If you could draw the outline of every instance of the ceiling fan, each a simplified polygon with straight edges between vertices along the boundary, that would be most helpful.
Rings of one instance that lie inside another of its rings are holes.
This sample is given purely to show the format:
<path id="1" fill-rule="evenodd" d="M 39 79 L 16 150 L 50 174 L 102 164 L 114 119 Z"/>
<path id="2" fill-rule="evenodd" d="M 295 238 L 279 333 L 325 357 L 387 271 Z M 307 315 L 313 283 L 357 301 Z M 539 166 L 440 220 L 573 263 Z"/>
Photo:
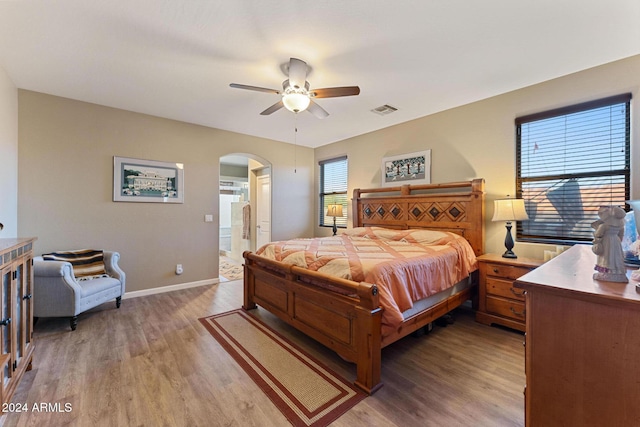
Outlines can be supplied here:
<path id="1" fill-rule="evenodd" d="M 315 98 L 326 98 L 359 95 L 361 89 L 357 86 L 334 87 L 332 88 L 310 89 L 309 81 L 306 81 L 308 70 L 306 62 L 296 58 L 290 58 L 288 66 L 288 79 L 284 80 L 282 84 L 282 90 L 278 90 L 253 86 L 231 83 L 229 87 L 276 94 L 283 96 L 280 100 L 260 113 L 262 115 L 269 115 L 284 107 L 290 111 L 297 113 L 307 110 L 320 119 L 327 117 L 329 113 L 312 100 Z"/>

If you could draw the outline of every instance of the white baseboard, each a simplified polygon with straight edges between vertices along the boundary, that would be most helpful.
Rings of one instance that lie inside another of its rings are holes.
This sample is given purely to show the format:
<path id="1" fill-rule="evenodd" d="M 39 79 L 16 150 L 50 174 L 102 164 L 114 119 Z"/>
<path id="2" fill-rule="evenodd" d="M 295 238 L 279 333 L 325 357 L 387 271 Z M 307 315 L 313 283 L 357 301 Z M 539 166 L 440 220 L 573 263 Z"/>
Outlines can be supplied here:
<path id="1" fill-rule="evenodd" d="M 168 292 L 195 287 L 207 285 L 219 284 L 221 279 L 217 278 L 210 279 L 193 282 L 172 285 L 148 289 L 136 291 L 129 292 L 125 292 L 123 299 L 127 299 L 132 298 Z"/>

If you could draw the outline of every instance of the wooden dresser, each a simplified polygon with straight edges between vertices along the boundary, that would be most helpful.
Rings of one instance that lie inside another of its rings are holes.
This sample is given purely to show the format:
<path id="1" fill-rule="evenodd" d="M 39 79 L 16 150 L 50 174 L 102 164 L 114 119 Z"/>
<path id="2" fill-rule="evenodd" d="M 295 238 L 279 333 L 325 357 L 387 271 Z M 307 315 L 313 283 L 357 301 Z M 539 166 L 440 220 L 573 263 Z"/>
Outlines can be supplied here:
<path id="1" fill-rule="evenodd" d="M 514 287 L 526 290 L 526 324 L 525 353 L 526 386 L 525 391 L 525 421 L 527 426 L 640 426 L 640 293 L 636 289 L 636 282 L 618 283 L 592 280 L 596 258 L 589 245 L 576 245 L 544 265 L 517 280 Z"/>
<path id="2" fill-rule="evenodd" d="M 522 331 L 525 331 L 525 302 L 524 291 L 513 287 L 514 280 L 543 264 L 542 260 L 521 257 L 514 259 L 505 258 L 497 254 L 485 254 L 478 257 L 479 269 L 479 301 L 476 316 L 477 321 L 484 324 L 498 324 Z"/>
<path id="3" fill-rule="evenodd" d="M 0 385 L 0 400 L 3 404 L 10 401 L 25 371 L 31 369 L 34 348 L 33 335 L 33 306 L 32 293 L 33 273 L 32 266 L 34 238 L 2 238 L 0 242 L 0 275 L 1 279 L 0 296 L 0 369 L 2 373 L 2 381 Z"/>

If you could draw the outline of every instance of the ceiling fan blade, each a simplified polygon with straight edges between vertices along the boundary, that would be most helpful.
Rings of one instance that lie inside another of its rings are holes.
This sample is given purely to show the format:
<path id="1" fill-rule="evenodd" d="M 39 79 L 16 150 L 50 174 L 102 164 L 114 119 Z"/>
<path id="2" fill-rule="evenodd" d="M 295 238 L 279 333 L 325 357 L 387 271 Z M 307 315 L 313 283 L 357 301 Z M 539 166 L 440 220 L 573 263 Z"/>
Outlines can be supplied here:
<path id="1" fill-rule="evenodd" d="M 326 118 L 330 114 L 311 99 L 310 103 L 308 107 L 306 109 L 316 117 L 320 119 Z"/>
<path id="2" fill-rule="evenodd" d="M 277 90 L 273 89 L 258 87 L 254 86 L 232 83 L 231 82 L 230 87 L 234 88 L 243 89 L 262 92 L 278 94 L 282 93 L 281 92 Z"/>
<path id="3" fill-rule="evenodd" d="M 338 87 L 328 88 L 314 89 L 309 92 L 309 95 L 316 98 L 324 98 L 337 97 L 358 95 L 360 92 L 360 88 L 357 86 L 348 86 L 346 87 Z"/>
<path id="4" fill-rule="evenodd" d="M 306 62 L 296 58 L 290 58 L 288 75 L 289 77 L 289 82 L 292 87 L 304 88 L 306 80 L 308 68 Z"/>
<path id="5" fill-rule="evenodd" d="M 284 107 L 282 100 L 279 101 L 271 106 L 260 113 L 262 115 L 269 115 L 275 112 Z"/>

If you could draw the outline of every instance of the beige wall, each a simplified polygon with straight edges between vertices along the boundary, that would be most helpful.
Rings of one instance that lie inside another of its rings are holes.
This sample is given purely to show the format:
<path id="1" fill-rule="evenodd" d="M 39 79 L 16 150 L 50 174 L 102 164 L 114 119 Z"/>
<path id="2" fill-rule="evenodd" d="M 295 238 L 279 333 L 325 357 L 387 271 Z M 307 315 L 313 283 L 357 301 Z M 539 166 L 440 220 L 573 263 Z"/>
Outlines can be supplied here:
<path id="1" fill-rule="evenodd" d="M 272 176 L 273 239 L 281 239 L 299 236 L 309 236 L 313 233 L 312 210 L 315 198 L 313 183 L 313 149 L 298 147 L 296 160 L 292 145 L 67 99 L 34 92 L 19 90 L 19 106 L 18 210 L 20 217 L 18 235 L 39 237 L 34 250 L 37 254 L 54 250 L 86 248 L 102 248 L 120 251 L 122 258 L 122 265 L 127 275 L 127 291 L 142 290 L 176 284 L 191 283 L 218 277 L 218 249 L 219 157 L 234 153 L 252 154 L 271 163 Z M 185 204 L 112 202 L 113 156 L 180 162 L 185 164 Z M 184 272 L 180 277 L 173 274 L 177 263 L 183 264 Z M 214 214 L 214 223 L 204 223 L 204 214 Z"/>
<path id="2" fill-rule="evenodd" d="M 4 69 L 0 66 L 0 194 L 0 222 L 5 226 L 0 232 L 0 238 L 16 237 L 18 230 L 18 210 L 17 203 L 18 181 L 18 90 L 6 73 Z"/>
<path id="3" fill-rule="evenodd" d="M 319 148 L 315 152 L 316 163 L 321 160 L 347 154 L 349 164 L 348 194 L 355 188 L 368 188 L 381 186 L 380 163 L 382 157 L 430 149 L 432 153 L 431 179 L 433 183 L 466 180 L 482 176 L 486 181 L 486 252 L 504 253 L 505 223 L 492 223 L 493 200 L 515 194 L 515 117 L 622 93 L 632 92 L 632 164 L 640 164 L 639 144 L 640 112 L 637 107 L 640 94 L 640 55 L 595 68 L 429 116 Z M 548 246 L 516 242 L 514 250 L 518 255 L 541 258 Z M 640 174 L 634 174 L 632 169 L 632 198 L 640 198 Z M 317 235 L 329 235 L 331 230 L 317 227 Z"/>

